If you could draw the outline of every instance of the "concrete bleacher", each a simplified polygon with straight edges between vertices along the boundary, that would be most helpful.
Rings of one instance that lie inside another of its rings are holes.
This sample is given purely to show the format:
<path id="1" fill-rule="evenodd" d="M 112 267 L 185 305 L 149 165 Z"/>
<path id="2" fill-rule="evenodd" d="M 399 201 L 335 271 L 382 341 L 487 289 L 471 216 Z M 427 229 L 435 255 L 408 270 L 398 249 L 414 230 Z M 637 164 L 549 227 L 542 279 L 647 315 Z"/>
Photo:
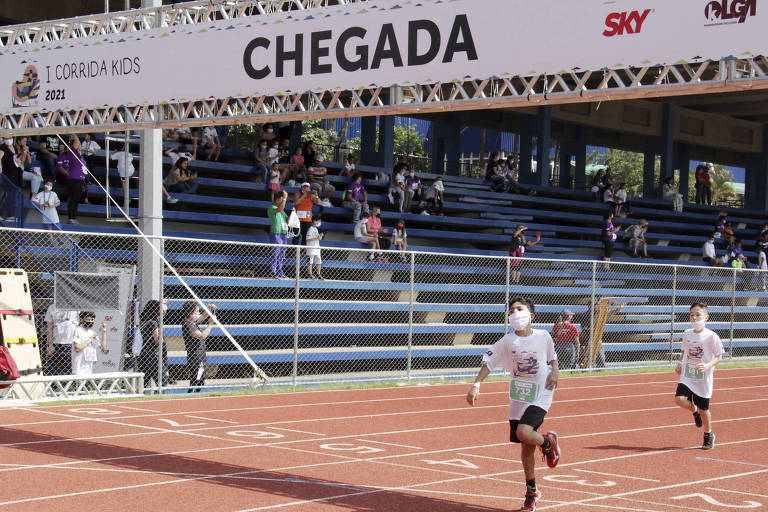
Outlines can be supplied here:
<path id="1" fill-rule="evenodd" d="M 526 223 L 530 240 L 537 230 L 543 234 L 540 244 L 529 248 L 525 255 L 539 260 L 566 259 L 570 262 L 532 261 L 523 266 L 523 285 L 513 286 L 509 293 L 531 296 L 537 304 L 537 328 L 549 329 L 562 308 L 585 314 L 590 300 L 594 260 L 601 254 L 600 229 L 606 206 L 591 200 L 591 193 L 539 187 L 537 196 L 492 193 L 477 179 L 446 176 L 445 217 L 393 212 L 386 197 L 387 181 L 365 178 L 370 204 L 381 206 L 383 224 L 391 228 L 399 218 L 407 221 L 410 249 L 436 253 L 435 257 L 417 257 L 413 291 L 407 278 L 410 265 L 392 257 L 390 263 L 367 263 L 361 253 L 325 252 L 323 267 L 328 281 L 300 280 L 299 364 L 310 364 L 402 360 L 408 353 L 405 343 L 410 335 L 414 345 L 410 355 L 426 368 L 441 359 L 466 368 L 477 364 L 485 347 L 503 333 L 506 266 L 501 262 L 466 261 L 442 255 L 506 256 L 511 233 L 517 223 Z M 679 349 L 678 334 L 687 327 L 688 308 L 679 303 L 704 298 L 712 302 L 713 327 L 726 340 L 731 330 L 729 300 L 737 303 L 733 347 L 745 353 L 768 350 L 768 343 L 755 316 L 768 313 L 768 293 L 730 289 L 733 278 L 704 269 L 678 273 L 677 306 L 671 307 L 670 267 L 642 267 L 638 265 L 602 272 L 596 277 L 596 299 L 608 297 L 628 305 L 606 325 L 605 347 L 610 363 L 633 361 L 640 352 L 651 359 Z M 269 279 L 267 249 L 257 254 L 173 251 L 166 254 L 170 262 L 188 270 L 184 277 L 198 294 L 217 303 L 228 328 L 260 365 L 265 363 L 274 374 L 281 374 L 293 361 L 295 282 Z M 267 242 L 269 193 L 265 185 L 254 181 L 249 152 L 223 151 L 226 162 L 193 161 L 190 166 L 199 173 L 197 194 L 174 194 L 180 203 L 165 207 L 166 235 L 214 241 Z M 696 206 L 678 215 L 666 201 L 634 199 L 631 216 L 613 221 L 626 227 L 643 218 L 649 219 L 649 262 L 700 264 L 701 243 L 712 230 L 719 213 L 728 213 L 738 235 L 749 241 L 767 219 L 765 212 Z M 322 245 L 328 249 L 362 248 L 353 239 L 349 211 L 340 206 L 346 177 L 332 175 L 329 179 L 337 188 L 332 207 L 323 208 L 323 226 L 328 234 Z M 171 350 L 169 361 L 178 377 L 186 360 L 181 341 L 178 312 L 185 294 L 175 277 L 165 277 L 165 291 L 173 299 L 164 333 Z M 72 234 L 97 231 L 130 234 L 130 228 L 104 223 L 104 192 L 94 184 L 88 190 L 93 204 L 80 206 L 80 218 L 95 226 L 62 226 Z M 245 365 L 242 356 L 232 351 L 221 332 L 213 330 L 208 363 L 238 368 Z M 99 242 L 90 239 L 86 254 L 98 261 L 136 262 L 135 252 L 93 246 Z M 390 170 L 359 165 L 366 177 L 374 178 Z M 627 247 L 620 240 L 614 262 L 638 262 L 619 253 Z M 25 247 L 28 252 L 55 254 L 54 247 Z M 123 189 L 113 186 L 109 192 L 122 205 Z M 285 269 L 290 276 L 297 261 L 289 253 Z M 116 169 L 109 170 L 111 185 L 118 184 Z M 105 177 L 107 168 L 97 165 L 95 176 Z M 419 173 L 427 184 L 437 175 Z M 40 227 L 31 214 L 27 227 Z M 341 167 L 339 163 L 328 163 L 329 172 Z M 403 320 L 413 313 L 412 329 Z M 137 199 L 137 188 L 130 189 L 131 198 Z M 413 309 L 405 300 L 413 293 Z M 59 210 L 65 220 L 65 202 Z M 248 277 L 237 274 L 247 267 Z"/>

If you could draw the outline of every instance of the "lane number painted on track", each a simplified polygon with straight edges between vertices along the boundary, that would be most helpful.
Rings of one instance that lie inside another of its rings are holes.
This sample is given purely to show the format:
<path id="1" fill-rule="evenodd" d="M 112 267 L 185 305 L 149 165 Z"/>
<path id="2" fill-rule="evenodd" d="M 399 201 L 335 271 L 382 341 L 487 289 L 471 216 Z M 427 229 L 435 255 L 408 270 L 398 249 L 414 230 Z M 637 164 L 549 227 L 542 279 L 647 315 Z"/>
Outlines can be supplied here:
<path id="1" fill-rule="evenodd" d="M 570 474 L 561 474 L 557 475 L 550 475 L 544 476 L 545 480 L 561 483 L 572 483 L 583 486 L 594 487 L 608 487 L 615 486 L 616 482 L 605 480 L 598 482 L 582 479 L 580 475 Z"/>
<path id="2" fill-rule="evenodd" d="M 424 459 L 422 462 L 432 465 L 446 465 L 458 467 L 466 469 L 478 469 L 480 467 L 464 459 L 457 458 L 457 459 L 440 460 L 442 461 Z"/>
<path id="3" fill-rule="evenodd" d="M 179 427 L 183 427 L 202 426 L 208 424 L 204 422 L 188 423 L 183 424 L 171 419 L 163 418 L 155 418 L 159 421 L 167 423 L 169 426 L 178 428 Z"/>
<path id="4" fill-rule="evenodd" d="M 238 437 L 245 437 L 263 439 L 276 439 L 283 438 L 285 435 L 274 432 L 270 432 L 253 430 L 239 430 L 237 431 L 231 431 L 227 432 L 227 435 Z"/>
<path id="5" fill-rule="evenodd" d="M 117 411 L 112 409 L 92 407 L 81 407 L 69 409 L 69 412 L 85 414 L 96 415 L 113 415 L 122 414 L 122 411 Z"/>
<path id="6" fill-rule="evenodd" d="M 328 443 L 326 444 L 322 444 L 319 446 L 323 449 L 335 451 L 348 451 L 357 454 L 368 454 L 380 452 L 384 452 L 385 450 L 369 446 L 362 445 L 358 445 L 347 443 Z"/>
<path id="7" fill-rule="evenodd" d="M 741 503 L 746 503 L 739 505 L 722 503 L 706 493 L 693 493 L 689 494 L 672 497 L 671 500 L 682 500 L 692 498 L 699 498 L 712 505 L 723 507 L 729 509 L 754 509 L 762 506 L 761 503 L 749 500 L 742 501 Z"/>

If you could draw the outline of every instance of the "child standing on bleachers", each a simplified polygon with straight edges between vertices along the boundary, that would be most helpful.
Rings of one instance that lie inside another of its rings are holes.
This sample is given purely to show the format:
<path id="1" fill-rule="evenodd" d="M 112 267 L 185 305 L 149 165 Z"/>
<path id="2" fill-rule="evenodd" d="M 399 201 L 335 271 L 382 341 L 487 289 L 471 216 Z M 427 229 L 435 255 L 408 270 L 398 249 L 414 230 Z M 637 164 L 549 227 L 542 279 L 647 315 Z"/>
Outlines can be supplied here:
<path id="1" fill-rule="evenodd" d="M 676 366 L 675 371 L 680 377 L 675 396 L 676 402 L 679 406 L 693 413 L 696 427 L 704 427 L 704 437 L 702 449 L 708 450 L 714 447 L 715 436 L 711 429 L 711 415 L 709 411 L 709 404 L 713 391 L 714 368 L 720 361 L 724 352 L 721 340 L 716 333 L 706 328 L 706 323 L 709 319 L 708 306 L 702 302 L 697 302 L 690 306 L 690 321 L 693 327 L 683 332 L 681 360 Z"/>
<path id="2" fill-rule="evenodd" d="M 307 255 L 307 274 L 310 279 L 315 279 L 324 280 L 321 272 L 322 264 L 320 246 L 320 242 L 324 235 L 317 230 L 321 225 L 321 215 L 316 213 L 312 215 L 312 225 L 308 230 L 306 235 Z M 316 274 L 313 274 L 313 262 Z"/>
<path id="3" fill-rule="evenodd" d="M 46 179 L 43 186 L 43 191 L 38 192 L 32 199 L 32 202 L 42 210 L 43 216 L 42 222 L 49 230 L 53 224 L 59 224 L 59 217 L 56 208 L 61 204 L 56 192 L 52 191 L 53 185 L 52 179 Z"/>
<path id="4" fill-rule="evenodd" d="M 271 192 L 271 201 L 274 202 L 276 195 L 280 193 L 280 183 L 281 173 L 277 162 L 273 162 L 270 168 L 269 173 L 269 181 L 268 188 Z"/>

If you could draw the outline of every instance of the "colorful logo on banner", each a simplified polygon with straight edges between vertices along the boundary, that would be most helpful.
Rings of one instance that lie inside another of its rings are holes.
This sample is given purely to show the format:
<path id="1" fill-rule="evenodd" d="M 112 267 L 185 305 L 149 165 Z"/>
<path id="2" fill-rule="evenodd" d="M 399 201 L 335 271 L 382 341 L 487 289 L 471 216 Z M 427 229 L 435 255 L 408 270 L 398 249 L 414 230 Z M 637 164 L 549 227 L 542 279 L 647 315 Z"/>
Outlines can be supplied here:
<path id="1" fill-rule="evenodd" d="M 606 18 L 605 22 L 606 30 L 602 31 L 605 37 L 611 37 L 619 35 L 640 33 L 642 29 L 643 24 L 646 20 L 648 16 L 653 10 L 651 9 L 646 9 L 643 11 L 636 11 L 614 12 L 609 14 Z"/>
<path id="2" fill-rule="evenodd" d="M 756 15 L 756 6 L 757 0 L 714 0 L 706 4 L 704 12 L 707 21 L 707 25 L 716 25 L 742 23 L 746 21 L 748 16 L 751 17 Z"/>
<path id="3" fill-rule="evenodd" d="M 36 105 L 40 87 L 40 81 L 37 69 L 32 65 L 28 65 L 25 69 L 23 74 L 21 80 L 16 81 L 11 84 L 12 92 L 12 103 L 14 107 L 20 107 Z"/>

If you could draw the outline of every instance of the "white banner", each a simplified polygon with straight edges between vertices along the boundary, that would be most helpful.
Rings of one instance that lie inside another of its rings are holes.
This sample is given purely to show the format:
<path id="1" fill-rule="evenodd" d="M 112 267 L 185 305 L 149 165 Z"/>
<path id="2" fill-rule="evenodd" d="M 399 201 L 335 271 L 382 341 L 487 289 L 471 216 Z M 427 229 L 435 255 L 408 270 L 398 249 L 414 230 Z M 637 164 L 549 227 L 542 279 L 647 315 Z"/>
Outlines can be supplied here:
<path id="1" fill-rule="evenodd" d="M 750 56 L 768 53 L 768 14 L 757 10 L 757 0 L 576 0 L 423 0 L 418 3 L 380 0 L 373 2 L 328 7 L 121 34 L 0 48 L 0 110 L 2 114 L 125 105 L 157 104 L 167 102 L 381 86 L 585 70 Z"/>

